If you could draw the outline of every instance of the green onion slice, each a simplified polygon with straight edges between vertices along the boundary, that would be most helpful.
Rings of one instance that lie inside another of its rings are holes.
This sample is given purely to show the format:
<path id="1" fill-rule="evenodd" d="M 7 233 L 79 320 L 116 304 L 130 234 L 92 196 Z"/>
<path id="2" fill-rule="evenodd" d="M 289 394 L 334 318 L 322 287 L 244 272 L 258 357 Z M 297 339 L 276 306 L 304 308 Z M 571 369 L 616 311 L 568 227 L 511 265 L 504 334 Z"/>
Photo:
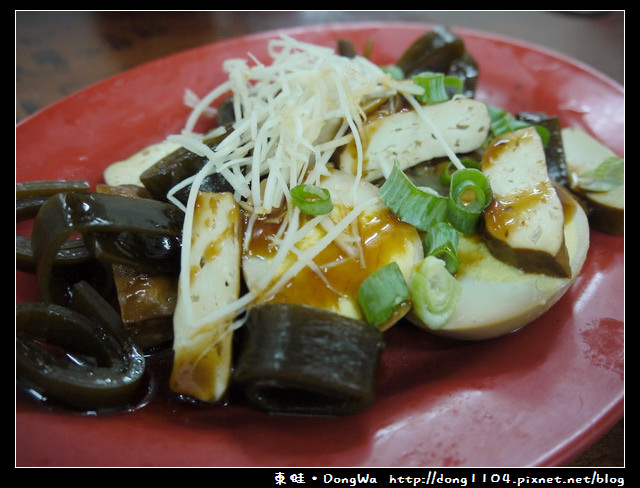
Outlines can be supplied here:
<path id="1" fill-rule="evenodd" d="M 442 328 L 448 321 L 455 311 L 461 292 L 461 285 L 446 268 L 444 261 L 434 256 L 427 256 L 419 266 L 412 279 L 411 286 L 411 297 L 414 314 L 428 327 L 435 330 Z"/>
<path id="2" fill-rule="evenodd" d="M 488 108 L 491 120 L 491 124 L 490 133 L 495 137 L 523 128 L 528 127 L 533 125 L 536 129 L 542 140 L 543 145 L 545 148 L 550 137 L 550 133 L 549 129 L 539 124 L 534 124 L 518 119 L 506 111 L 492 105 L 488 105 Z"/>
<path id="3" fill-rule="evenodd" d="M 392 77 L 394 79 L 399 81 L 405 79 L 404 71 L 399 66 L 395 65 L 388 65 L 386 66 L 382 66 L 381 69 L 386 73 Z"/>
<path id="4" fill-rule="evenodd" d="M 540 124 L 535 124 L 534 126 L 538 133 L 541 138 L 543 147 L 546 147 L 549 140 L 551 136 L 551 134 L 550 130 L 546 127 Z"/>
<path id="5" fill-rule="evenodd" d="M 606 159 L 593 170 L 583 173 L 579 178 L 579 187 L 584 190 L 598 192 L 604 192 L 609 191 L 618 186 L 623 184 L 624 180 L 624 159 L 616 156 L 613 156 Z"/>
<path id="6" fill-rule="evenodd" d="M 408 301 L 410 297 L 409 289 L 404 277 L 397 263 L 392 262 L 375 271 L 365 279 L 359 287 L 357 295 L 360 306 L 367 322 L 374 327 L 384 324 L 392 315 L 396 308 L 404 302 Z"/>
<path id="7" fill-rule="evenodd" d="M 300 184 L 291 189 L 291 194 L 294 204 L 304 213 L 312 215 L 324 215 L 330 213 L 334 207 L 331 198 L 330 193 L 327 189 L 307 184 Z"/>
<path id="8" fill-rule="evenodd" d="M 446 163 L 444 170 L 440 174 L 440 183 L 444 186 L 449 187 L 451 182 L 451 176 L 457 169 L 456 165 L 450 161 Z M 466 157 L 461 157 L 459 159 L 463 166 L 469 168 L 473 168 L 480 169 L 480 161 L 472 158 Z"/>
<path id="9" fill-rule="evenodd" d="M 414 185 L 396 163 L 389 176 L 379 191 L 379 196 L 388 208 L 401 220 L 421 230 L 428 230 L 434 223 L 446 220 L 447 206 L 447 198 L 421 189 Z"/>
<path id="10" fill-rule="evenodd" d="M 458 232 L 450 223 L 444 222 L 439 222 L 432 226 L 426 233 L 423 239 L 423 245 L 425 256 L 434 256 L 443 260 L 448 271 L 453 275 L 457 272 L 459 265 L 459 261 L 457 249 L 459 238 Z"/>
<path id="11" fill-rule="evenodd" d="M 450 195 L 449 193 L 447 216 L 449 221 L 456 229 L 465 234 L 473 234 L 476 229 L 478 220 L 487 205 L 491 202 L 492 196 L 492 192 L 488 181 L 486 177 L 480 170 L 473 168 L 464 168 L 453 173 L 451 178 Z"/>
<path id="12" fill-rule="evenodd" d="M 436 103 L 446 101 L 454 94 L 462 93 L 463 89 L 463 81 L 455 76 L 448 76 L 443 73 L 433 72 L 423 72 L 411 77 L 412 81 L 424 89 L 424 93 L 416 97 L 420 103 L 426 104 L 429 103 Z"/>
<path id="13" fill-rule="evenodd" d="M 492 105 L 488 105 L 489 114 L 491 119 L 491 133 L 496 137 L 531 125 L 530 123 L 518 120 L 513 115 L 502 109 Z"/>

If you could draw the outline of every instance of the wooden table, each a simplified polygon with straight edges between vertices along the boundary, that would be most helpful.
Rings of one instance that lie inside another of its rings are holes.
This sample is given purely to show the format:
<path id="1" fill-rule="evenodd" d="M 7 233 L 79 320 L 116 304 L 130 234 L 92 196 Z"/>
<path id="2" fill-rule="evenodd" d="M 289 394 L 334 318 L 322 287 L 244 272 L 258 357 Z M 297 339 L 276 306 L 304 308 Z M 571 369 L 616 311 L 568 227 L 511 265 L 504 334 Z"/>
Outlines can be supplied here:
<path id="1" fill-rule="evenodd" d="M 103 79 L 143 63 L 187 49 L 226 38 L 277 28 L 325 23 L 371 20 L 415 21 L 457 26 L 502 34 L 547 47 L 588 64 L 624 85 L 624 12 L 577 12 L 477 11 L 473 12 L 457 11 L 281 11 L 137 12 L 59 12 L 17 11 L 16 16 L 16 122 L 65 97 Z M 592 467 L 624 466 L 624 424 L 622 420 L 574 462 L 570 466 Z"/>

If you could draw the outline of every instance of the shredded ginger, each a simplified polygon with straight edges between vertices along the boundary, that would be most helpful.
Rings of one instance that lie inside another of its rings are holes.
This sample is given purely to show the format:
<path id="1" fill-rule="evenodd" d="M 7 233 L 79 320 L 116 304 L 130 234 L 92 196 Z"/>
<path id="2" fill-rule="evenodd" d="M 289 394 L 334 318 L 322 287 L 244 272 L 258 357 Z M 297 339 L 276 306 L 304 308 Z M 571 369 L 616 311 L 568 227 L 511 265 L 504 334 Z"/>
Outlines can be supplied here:
<path id="1" fill-rule="evenodd" d="M 233 188 L 235 197 L 251 215 L 264 215 L 285 205 L 292 209 L 289 190 L 299 184 L 316 184 L 330 170 L 330 159 L 336 149 L 354 140 L 358 153 L 358 160 L 352 205 L 361 208 L 365 202 L 357 202 L 356 189 L 362 166 L 362 143 L 358 136 L 366 117 L 362 107 L 368 101 L 401 93 L 410 98 L 422 90 L 410 82 L 394 80 L 379 67 L 363 57 L 348 58 L 337 54 L 333 49 L 301 42 L 284 35 L 269 42 L 268 52 L 272 62 L 265 64 L 251 56 L 247 59 L 229 59 L 222 66 L 228 80 L 197 101 L 182 133 L 168 138 L 208 160 L 201 171 L 180 186 L 191 184 L 190 196 L 186 204 L 183 242 L 190 243 L 194 203 L 200 183 L 209 174 L 220 171 Z M 213 149 L 203 143 L 203 135 L 194 131 L 196 124 L 220 98 L 232 94 L 235 119 L 230 133 Z M 296 219 L 289 218 L 279 242 L 279 253 L 283 255 L 293 250 L 295 234 L 299 232 Z M 240 313 L 251 303 L 253 297 L 247 294 L 231 306 L 219 311 L 220 315 Z M 181 273 L 180 289 L 188 296 L 189 273 Z M 182 264 L 189 263 L 189 244 L 182 247 Z M 311 263 L 314 255 L 299 256 L 301 262 Z M 336 226 L 335 238 L 350 222 Z M 270 285 L 270 278 L 265 277 L 265 287 Z M 214 317 L 205 317 L 202 322 L 211 321 Z M 349 217 L 352 221 L 358 216 L 351 213 Z"/>

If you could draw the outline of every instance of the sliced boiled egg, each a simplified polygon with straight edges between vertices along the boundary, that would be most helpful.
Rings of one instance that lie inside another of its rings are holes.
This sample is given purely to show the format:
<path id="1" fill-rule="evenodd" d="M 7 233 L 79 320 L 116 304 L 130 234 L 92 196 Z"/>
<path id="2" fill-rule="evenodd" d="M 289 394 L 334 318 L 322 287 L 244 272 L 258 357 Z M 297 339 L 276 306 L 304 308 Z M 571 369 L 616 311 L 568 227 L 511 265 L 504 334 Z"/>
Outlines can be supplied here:
<path id="1" fill-rule="evenodd" d="M 259 295 L 256 303 L 274 303 L 303 304 L 333 311 L 348 317 L 365 320 L 357 299 L 358 289 L 365 278 L 386 264 L 396 262 L 408 283 L 416 263 L 423 259 L 422 244 L 417 230 L 412 226 L 399 220 L 379 199 L 376 186 L 342 171 L 334 170 L 321 180 L 322 187 L 329 190 L 334 206 L 330 214 L 319 217 L 301 214 L 297 228 L 309 227 L 284 256 L 280 253 L 288 240 L 283 225 L 291 216 L 289 211 L 276 212 L 247 221 L 242 267 L 248 290 Z M 396 322 L 409 310 L 408 303 L 386 323 L 379 327 L 383 330 Z M 271 286 L 288 273 L 294 274 L 282 286 L 276 287 Z"/>
<path id="2" fill-rule="evenodd" d="M 538 273 L 525 272 L 494 257 L 489 251 L 483 240 L 476 236 L 462 236 L 459 243 L 460 268 L 456 276 L 461 286 L 461 293 L 457 307 L 452 317 L 442 328 L 431 332 L 438 335 L 465 340 L 476 340 L 489 339 L 509 333 L 521 328 L 539 317 L 548 310 L 564 295 L 579 273 L 585 261 L 589 245 L 589 226 L 585 212 L 572 196 L 562 192 L 566 216 L 564 230 L 565 241 L 569 256 L 571 276 L 564 278 Z"/>
<path id="3" fill-rule="evenodd" d="M 459 267 L 456 274 L 461 290 L 454 314 L 441 328 L 429 329 L 432 333 L 457 339 L 470 340 L 490 339 L 519 329 L 541 316 L 562 297 L 582 269 L 589 247 L 589 224 L 584 209 L 567 189 L 553 185 L 545 171 L 541 140 L 532 128 L 515 132 L 495 140 L 485 154 L 481 168 L 487 176 L 494 192 L 494 204 L 485 211 L 484 231 L 475 235 L 461 235 L 458 246 Z M 412 314 L 410 320 L 422 327 L 427 327 Z M 561 274 L 556 264 L 561 260 L 563 264 Z M 501 240 L 500 246 L 496 246 L 497 239 Z"/>

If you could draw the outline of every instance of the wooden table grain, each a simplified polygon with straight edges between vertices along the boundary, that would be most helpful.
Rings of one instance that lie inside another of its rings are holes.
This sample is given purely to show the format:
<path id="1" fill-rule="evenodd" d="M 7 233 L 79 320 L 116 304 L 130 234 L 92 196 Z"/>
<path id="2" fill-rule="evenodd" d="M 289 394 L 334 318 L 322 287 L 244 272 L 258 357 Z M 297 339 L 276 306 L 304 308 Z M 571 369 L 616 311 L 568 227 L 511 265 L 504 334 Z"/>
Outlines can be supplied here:
<path id="1" fill-rule="evenodd" d="M 451 25 L 506 35 L 549 48 L 590 65 L 624 86 L 624 11 L 604 12 L 585 11 L 573 12 L 517 11 L 134 11 L 15 11 L 16 75 L 16 123 L 50 105 L 94 83 L 146 62 L 194 47 L 224 39 L 272 29 L 337 22 L 376 21 L 407 21 Z M 568 465 L 579 467 L 624 467 L 624 419 L 620 421 L 592 446 Z"/>

